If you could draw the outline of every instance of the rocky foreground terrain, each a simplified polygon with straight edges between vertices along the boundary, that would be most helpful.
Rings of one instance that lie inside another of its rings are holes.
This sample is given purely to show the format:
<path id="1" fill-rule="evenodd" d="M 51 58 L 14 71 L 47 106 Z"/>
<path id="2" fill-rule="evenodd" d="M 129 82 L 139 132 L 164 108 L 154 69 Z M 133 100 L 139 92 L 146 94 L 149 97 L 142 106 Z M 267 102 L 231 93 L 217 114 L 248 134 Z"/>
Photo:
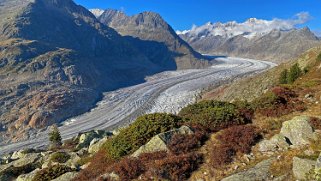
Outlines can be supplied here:
<path id="1" fill-rule="evenodd" d="M 158 58 L 140 50 L 142 46 L 150 47 L 151 41 L 147 44 L 141 43 L 136 45 L 120 35 L 113 29 L 99 22 L 93 14 L 83 7 L 75 4 L 72 0 L 0 0 L 0 144 L 24 140 L 37 134 L 38 130 L 44 130 L 50 125 L 61 122 L 71 117 L 85 112 L 91 109 L 102 96 L 102 92 L 143 82 L 145 77 L 166 70 L 175 70 L 179 68 L 203 68 L 209 66 L 208 61 L 203 60 L 203 57 L 191 50 L 183 55 L 189 57 L 194 61 L 187 60 L 185 65 L 185 60 L 180 61 L 186 66 L 179 67 L 174 56 Z M 158 55 L 168 48 L 164 45 L 161 49 L 156 48 L 152 51 Z"/>

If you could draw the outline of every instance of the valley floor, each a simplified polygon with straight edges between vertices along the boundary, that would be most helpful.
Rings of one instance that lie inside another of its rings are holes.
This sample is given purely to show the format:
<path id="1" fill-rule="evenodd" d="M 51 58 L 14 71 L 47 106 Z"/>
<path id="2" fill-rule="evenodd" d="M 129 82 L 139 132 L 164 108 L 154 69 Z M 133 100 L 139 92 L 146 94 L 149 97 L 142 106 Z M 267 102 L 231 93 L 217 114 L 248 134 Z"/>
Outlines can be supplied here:
<path id="1" fill-rule="evenodd" d="M 148 113 L 160 112 L 177 113 L 182 108 L 196 101 L 198 95 L 206 88 L 218 86 L 240 77 L 262 72 L 275 66 L 275 64 L 268 62 L 237 58 L 217 58 L 215 65 L 207 69 L 197 70 L 188 70 L 164 72 L 147 78 L 145 83 L 105 93 L 103 100 L 98 103 L 96 108 L 84 114 L 66 121 L 63 124 L 59 129 L 63 138 L 68 139 L 80 133 L 95 129 L 102 129 L 113 130 L 119 127 L 126 126 L 133 120 L 139 116 Z M 0 155 L 17 150 L 25 148 L 40 148 L 48 144 L 47 132 L 45 131 L 26 141 L 7 145 L 0 145 Z"/>

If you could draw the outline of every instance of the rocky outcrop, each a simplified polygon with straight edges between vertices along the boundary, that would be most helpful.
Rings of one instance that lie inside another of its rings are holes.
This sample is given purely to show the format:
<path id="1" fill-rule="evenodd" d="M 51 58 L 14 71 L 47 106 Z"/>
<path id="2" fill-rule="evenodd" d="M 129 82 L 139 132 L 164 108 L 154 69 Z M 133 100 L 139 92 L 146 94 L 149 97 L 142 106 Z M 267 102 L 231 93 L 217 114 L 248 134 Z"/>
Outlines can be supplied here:
<path id="1" fill-rule="evenodd" d="M 35 169 L 35 170 L 27 174 L 24 174 L 17 177 L 16 181 L 33 181 L 36 174 L 40 169 Z"/>
<path id="2" fill-rule="evenodd" d="M 268 152 L 283 151 L 287 150 L 290 146 L 290 145 L 287 141 L 286 137 L 280 134 L 276 134 L 269 140 L 263 140 L 263 141 L 259 143 L 259 151 L 264 152 Z"/>
<path id="3" fill-rule="evenodd" d="M 259 143 L 259 151 L 264 152 L 286 151 L 290 146 L 295 147 L 300 147 L 308 145 L 313 140 L 317 139 L 316 133 L 315 132 L 309 122 L 311 118 L 307 116 L 299 116 L 295 117 L 291 120 L 283 122 L 281 130 L 279 134 L 274 135 L 270 140 L 264 140 Z"/>
<path id="4" fill-rule="evenodd" d="M 303 159 L 296 157 L 294 157 L 293 160 L 293 175 L 294 175 L 296 179 L 301 180 L 305 180 L 306 178 L 306 174 L 310 172 L 309 171 L 315 168 L 316 162 L 317 161 L 307 159 Z"/>
<path id="5" fill-rule="evenodd" d="M 86 147 L 87 147 L 97 142 L 101 139 L 105 137 L 109 137 L 113 134 L 112 133 L 100 130 L 94 130 L 89 132 L 80 134 L 79 138 L 79 142 L 76 148 L 80 149 Z M 92 142 L 93 141 L 95 142 Z"/>
<path id="6" fill-rule="evenodd" d="M 271 180 L 270 174 L 269 171 L 271 165 L 274 159 L 272 158 L 267 160 L 266 160 L 259 163 L 254 167 L 247 170 L 246 171 L 235 174 L 221 180 L 224 181 L 267 181 Z"/>
<path id="7" fill-rule="evenodd" d="M 280 134 L 285 136 L 285 137 L 289 139 L 289 140 L 293 146 L 301 146 L 309 144 L 311 140 L 315 140 L 316 138 L 316 136 L 312 127 L 309 123 L 310 117 L 306 116 L 299 116 L 294 118 L 291 120 L 287 121 L 282 124 L 282 126 Z"/>
<path id="8" fill-rule="evenodd" d="M 182 126 L 181 128 L 172 130 L 164 133 L 159 134 L 155 136 L 146 144 L 141 147 L 135 152 L 131 155 L 134 157 L 137 157 L 143 153 L 151 153 L 159 151 L 169 151 L 167 146 L 171 140 L 172 137 L 176 134 L 192 134 L 194 133 L 190 128 L 186 126 Z"/>
<path id="9" fill-rule="evenodd" d="M 88 153 L 92 154 L 98 152 L 99 150 L 108 139 L 108 137 L 106 137 L 102 139 L 97 141 L 93 140 L 90 144 L 89 148 L 88 149 Z M 93 142 L 94 141 L 96 142 Z"/>

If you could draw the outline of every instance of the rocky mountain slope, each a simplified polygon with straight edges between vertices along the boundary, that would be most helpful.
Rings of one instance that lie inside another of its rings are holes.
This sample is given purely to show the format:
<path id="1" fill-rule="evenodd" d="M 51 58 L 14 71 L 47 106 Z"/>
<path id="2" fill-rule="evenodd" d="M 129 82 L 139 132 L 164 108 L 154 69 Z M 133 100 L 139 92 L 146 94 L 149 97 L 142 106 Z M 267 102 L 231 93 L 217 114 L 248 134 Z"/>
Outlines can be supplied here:
<path id="1" fill-rule="evenodd" d="M 148 56 L 152 60 L 158 61 L 159 57 L 162 57 L 163 61 L 161 61 L 164 66 L 175 66 L 179 69 L 193 68 L 198 67 L 203 67 L 206 65 L 206 61 L 198 61 L 206 59 L 204 57 L 195 51 L 184 41 L 178 36 L 172 28 L 159 14 L 151 12 L 145 12 L 132 16 L 128 16 L 121 11 L 113 10 L 108 9 L 97 18 L 103 23 L 114 29 L 122 35 L 127 37 L 127 40 L 134 44 Z M 166 59 L 172 59 L 172 62 L 167 62 Z M 91 11 L 95 14 L 95 9 Z"/>
<path id="2" fill-rule="evenodd" d="M 252 18 L 243 23 L 229 22 L 224 24 L 220 23 L 215 24 L 211 23 L 198 27 L 194 27 L 190 30 L 179 32 L 180 37 L 185 40 L 196 50 L 203 53 L 222 55 L 234 56 L 279 62 L 283 62 L 296 57 L 307 50 L 321 43 L 318 38 L 311 32 L 309 28 L 296 29 L 291 25 L 284 23 L 277 23 L 273 21 L 260 20 L 258 19 Z"/>
<path id="3" fill-rule="evenodd" d="M 69 117 L 82 113 L 90 109 L 100 96 L 102 91 L 109 90 L 143 81 L 146 75 L 150 75 L 165 70 L 174 70 L 176 66 L 166 66 L 173 64 L 171 59 L 151 59 L 148 55 L 112 29 L 99 22 L 94 15 L 84 8 L 75 4 L 72 0 L 0 0 L 0 144 L 9 141 L 16 141 L 30 137 L 40 129 L 46 128 L 48 125 L 62 121 Z M 194 66 L 189 64 L 189 68 Z"/>

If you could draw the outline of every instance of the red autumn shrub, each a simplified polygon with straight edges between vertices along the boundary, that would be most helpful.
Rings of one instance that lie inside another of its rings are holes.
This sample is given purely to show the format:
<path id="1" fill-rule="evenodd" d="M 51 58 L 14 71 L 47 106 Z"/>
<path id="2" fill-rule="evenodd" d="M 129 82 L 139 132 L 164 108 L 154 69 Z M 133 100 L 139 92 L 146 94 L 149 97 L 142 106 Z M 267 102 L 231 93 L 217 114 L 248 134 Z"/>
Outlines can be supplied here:
<path id="1" fill-rule="evenodd" d="M 199 141 L 197 137 L 194 134 L 190 135 L 185 135 L 177 134 L 172 137 L 170 142 L 168 145 L 169 150 L 173 153 L 177 155 L 179 154 L 186 153 L 187 153 L 196 148 L 200 146 Z"/>
<path id="2" fill-rule="evenodd" d="M 250 125 L 242 125 L 240 126 L 235 126 L 225 129 L 218 137 L 221 143 L 229 145 L 232 148 L 237 152 L 244 153 L 248 153 L 250 152 L 253 145 L 258 141 L 259 135 L 257 130 L 254 126 Z"/>
<path id="3" fill-rule="evenodd" d="M 99 152 L 94 155 L 94 156 L 90 161 L 91 164 L 85 169 L 81 171 L 80 172 L 77 176 L 77 177 L 72 180 L 77 181 L 90 181 L 94 179 L 92 178 L 96 178 L 103 174 L 107 171 L 109 166 L 115 162 L 115 160 L 108 158 L 107 155 L 106 151 L 102 150 L 99 151 Z"/>
<path id="4" fill-rule="evenodd" d="M 119 175 L 120 179 L 126 181 L 126 180 L 130 180 L 138 178 L 140 175 L 144 173 L 145 169 L 145 165 L 140 160 L 136 158 L 131 158 L 127 157 L 125 158 L 124 158 L 119 162 L 116 163 L 110 167 L 112 171 Z"/>
<path id="5" fill-rule="evenodd" d="M 147 178 L 156 177 L 156 178 L 165 179 L 173 181 L 176 181 L 187 180 L 192 172 L 198 168 L 198 166 L 202 161 L 202 156 L 198 154 L 192 153 L 190 154 L 185 154 L 177 156 L 175 155 L 171 155 L 161 160 L 157 160 L 154 164 L 150 166 L 148 173 L 145 175 L 148 175 Z"/>
<path id="6" fill-rule="evenodd" d="M 166 158 L 168 155 L 169 154 L 165 151 L 157 151 L 159 152 L 149 153 L 144 153 L 139 156 L 139 160 L 144 163 L 147 164 L 156 160 L 160 160 Z"/>
<path id="7" fill-rule="evenodd" d="M 209 128 L 200 124 L 196 124 L 190 123 L 186 125 L 188 125 L 194 132 L 194 135 L 197 139 L 198 140 L 203 144 L 208 138 L 208 136 L 211 131 Z"/>
<path id="8" fill-rule="evenodd" d="M 236 155 L 236 151 L 229 145 L 225 144 L 217 144 L 219 145 L 214 145 L 210 148 L 209 153 L 209 155 L 210 165 L 215 168 L 219 168 L 226 164 L 228 164 L 232 162 L 233 161 L 233 157 Z"/>
<path id="9" fill-rule="evenodd" d="M 255 101 L 254 104 L 257 109 L 258 113 L 259 113 L 264 116 L 271 117 L 279 117 L 297 111 L 303 111 L 306 109 L 304 103 L 298 99 L 298 97 L 294 91 L 288 88 L 282 87 L 276 87 Z"/>

